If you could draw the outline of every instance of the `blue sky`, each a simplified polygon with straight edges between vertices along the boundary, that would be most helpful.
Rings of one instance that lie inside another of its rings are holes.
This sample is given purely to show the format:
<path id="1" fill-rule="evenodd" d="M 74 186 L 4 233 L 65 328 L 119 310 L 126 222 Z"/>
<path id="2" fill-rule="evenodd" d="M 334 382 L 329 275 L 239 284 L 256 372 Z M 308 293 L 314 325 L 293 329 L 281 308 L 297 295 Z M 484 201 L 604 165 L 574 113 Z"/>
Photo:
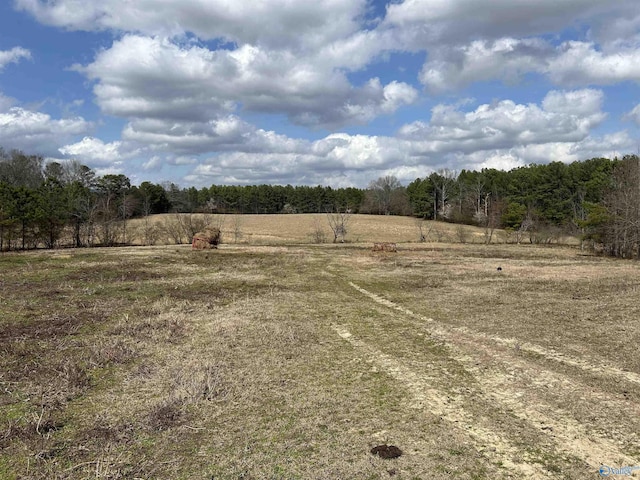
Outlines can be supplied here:
<path id="1" fill-rule="evenodd" d="M 382 175 L 395 175 L 404 183 L 441 169 L 512 168 L 530 163 L 565 162 L 637 152 L 640 141 L 640 11 L 635 0 L 492 0 L 408 0 L 391 2 L 359 0 L 317 0 L 313 2 L 213 0 L 136 0 L 11 0 L 0 3 L 0 146 L 39 154 L 56 161 L 78 160 L 100 173 L 125 173 L 134 183 L 171 181 L 182 186 L 221 184 L 317 184 L 362 187 Z"/>

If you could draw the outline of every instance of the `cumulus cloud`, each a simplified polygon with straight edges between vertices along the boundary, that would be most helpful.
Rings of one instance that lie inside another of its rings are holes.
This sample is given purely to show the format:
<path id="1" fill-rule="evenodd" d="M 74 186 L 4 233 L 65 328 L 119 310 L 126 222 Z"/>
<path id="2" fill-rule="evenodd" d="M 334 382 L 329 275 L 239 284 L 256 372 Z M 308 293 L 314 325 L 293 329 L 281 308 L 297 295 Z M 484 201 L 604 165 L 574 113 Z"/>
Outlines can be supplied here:
<path id="1" fill-rule="evenodd" d="M 515 83 L 528 73 L 544 74 L 555 84 L 565 86 L 608 85 L 625 81 L 640 81 L 640 42 L 634 48 L 628 47 L 607 52 L 597 50 L 596 45 L 590 42 L 569 41 L 556 47 L 540 39 L 525 39 L 504 38 L 490 42 L 483 40 L 475 41 L 466 46 L 443 47 L 425 63 L 420 74 L 420 81 L 433 93 L 442 93 L 461 89 L 475 82 L 498 79 L 507 83 Z"/>
<path id="2" fill-rule="evenodd" d="M 479 2 L 472 0 L 407 0 L 390 4 L 382 27 L 398 30 L 403 48 L 429 52 L 419 77 L 430 92 L 436 94 L 459 90 L 477 81 L 500 80 L 506 83 L 518 83 L 526 73 L 544 75 L 557 85 L 568 87 L 595 85 L 609 85 L 619 82 L 640 80 L 640 13 L 634 0 L 615 0 L 605 3 L 598 0 L 541 0 L 533 2 L 506 0 Z M 578 31 L 588 25 L 587 38 L 557 43 L 553 37 L 569 28 Z"/>
<path id="3" fill-rule="evenodd" d="M 593 84 L 598 85 L 608 85 L 625 81 L 640 81 L 640 42 L 632 48 L 625 48 L 607 52 L 597 50 L 593 43 L 574 41 L 564 43 L 559 47 L 557 55 L 550 59 L 547 71 L 551 80 L 557 84 L 572 86 Z"/>
<path id="4" fill-rule="evenodd" d="M 81 141 L 71 144 L 59 148 L 59 152 L 66 156 L 76 159 L 92 167 L 107 167 L 114 164 L 118 164 L 125 160 L 133 157 L 140 152 L 139 150 L 128 147 L 122 142 L 118 141 L 106 143 L 97 138 L 91 137 L 84 137 Z"/>
<path id="5" fill-rule="evenodd" d="M 552 91 L 538 104 L 518 104 L 510 100 L 481 105 L 469 111 L 464 111 L 465 105 L 436 105 L 429 121 L 418 121 L 402 126 L 395 137 L 385 136 L 353 135 L 342 133 L 332 134 L 313 142 L 300 142 L 295 150 L 275 147 L 263 153 L 247 151 L 224 152 L 201 161 L 185 179 L 199 184 L 216 183 L 297 183 L 365 186 L 372 178 L 387 174 L 395 175 L 406 183 L 442 167 L 477 169 L 486 168 L 508 169 L 531 163 L 545 163 L 551 160 L 569 162 L 597 156 L 609 156 L 632 146 L 633 142 L 625 132 L 596 137 L 591 133 L 607 116 L 602 112 L 603 94 L 600 90 L 585 89 L 569 91 Z M 288 141 L 284 136 L 277 141 Z"/>
<path id="6" fill-rule="evenodd" d="M 500 79 L 508 83 L 514 83 L 520 80 L 526 73 L 543 71 L 548 57 L 553 48 L 544 41 L 537 39 L 528 39 L 522 40 L 511 38 L 502 38 L 494 41 L 478 40 L 463 46 L 444 46 L 435 50 L 424 65 L 420 74 L 420 81 L 433 93 L 441 93 L 461 89 L 474 82 Z"/>
<path id="7" fill-rule="evenodd" d="M 93 128 L 93 124 L 80 117 L 59 119 L 52 119 L 50 115 L 44 113 L 31 111 L 18 107 L 12 107 L 3 113 L 0 112 L 0 144 L 7 148 L 14 148 L 46 155 L 56 156 L 57 148 L 61 142 L 74 136 L 83 134 Z"/>
<path id="8" fill-rule="evenodd" d="M 299 49 L 316 49 L 339 38 L 343 38 L 359 29 L 359 17 L 364 14 L 367 4 L 366 0 L 319 0 L 311 2 L 293 2 L 289 0 L 273 0 L 254 2 L 246 2 L 231 0 L 202 1 L 198 0 L 183 0 L 176 2 L 153 0 L 102 0 L 98 2 L 91 0 L 59 0 L 52 2 L 45 0 L 16 0 L 17 7 L 32 14 L 39 22 L 73 30 L 106 30 L 136 32 L 152 36 L 178 36 L 189 32 L 205 40 L 219 39 L 238 44 L 262 45 L 280 49 L 294 45 Z"/>
<path id="9" fill-rule="evenodd" d="M 156 119 L 142 119 L 131 122 L 125 127 L 122 136 L 125 140 L 147 146 L 152 149 L 185 154 L 199 154 L 207 152 L 236 150 L 248 152 L 274 151 L 295 152 L 299 147 L 301 142 L 273 132 L 260 129 L 246 122 L 233 114 L 206 122 L 181 122 Z"/>
<path id="10" fill-rule="evenodd" d="M 330 65 L 317 64 L 310 58 L 301 58 L 288 51 L 268 51 L 259 47 L 246 45 L 232 50 L 212 50 L 196 45 L 181 45 L 165 38 L 128 35 L 114 43 L 110 49 L 102 51 L 90 65 L 73 67 L 97 82 L 94 91 L 98 103 L 105 112 L 122 117 L 142 117 L 201 121 L 233 111 L 239 103 L 247 110 L 272 113 L 283 113 L 296 123 L 308 126 L 334 127 L 346 124 L 363 124 L 379 115 L 393 113 L 397 108 L 415 101 L 419 93 L 407 83 L 393 82 L 383 86 L 376 77 L 361 87 L 352 86 L 344 73 Z"/>
<path id="11" fill-rule="evenodd" d="M 510 147 L 514 145 L 580 141 L 589 135 L 590 131 L 606 118 L 606 114 L 601 111 L 603 96 L 602 91 L 588 89 L 576 91 L 550 91 L 542 102 L 542 107 L 535 104 L 517 104 L 510 100 L 481 105 L 471 112 L 463 112 L 458 107 L 449 105 L 439 105 L 433 108 L 431 121 L 427 124 L 423 122 L 416 122 L 403 126 L 399 131 L 400 138 L 416 141 L 426 151 L 460 150 L 465 152 Z"/>
<path id="12" fill-rule="evenodd" d="M 416 49 L 428 48 L 436 44 L 457 45 L 467 44 L 476 39 L 494 40 L 506 37 L 530 37 L 559 31 L 572 27 L 579 27 L 586 23 L 594 25 L 594 33 L 600 33 L 600 26 L 609 26 L 612 19 L 623 18 L 639 18 L 636 0 L 614 0 L 604 3 L 599 0 L 539 0 L 535 1 L 517 0 L 493 0 L 489 2 L 479 2 L 475 0 L 404 0 L 406 1 L 388 4 L 385 25 L 402 29 L 406 43 Z"/>
<path id="13" fill-rule="evenodd" d="M 22 59 L 31 59 L 31 52 L 28 50 L 21 47 L 15 47 L 10 50 L 4 51 L 0 50 L 0 72 L 8 63 L 16 63 Z"/>

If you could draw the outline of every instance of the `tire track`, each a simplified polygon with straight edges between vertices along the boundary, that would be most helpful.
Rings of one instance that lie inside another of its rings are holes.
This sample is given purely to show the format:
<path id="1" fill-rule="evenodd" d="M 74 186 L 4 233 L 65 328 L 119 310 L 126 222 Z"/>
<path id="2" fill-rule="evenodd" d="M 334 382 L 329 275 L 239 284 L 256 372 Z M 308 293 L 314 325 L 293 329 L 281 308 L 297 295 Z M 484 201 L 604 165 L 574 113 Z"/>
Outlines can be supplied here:
<path id="1" fill-rule="evenodd" d="M 498 404 L 508 409 L 513 415 L 537 428 L 541 425 L 551 443 L 555 445 L 557 450 L 580 458 L 596 471 L 603 464 L 639 465 L 638 461 L 623 453 L 611 442 L 597 436 L 569 414 L 554 406 L 542 404 L 534 405 L 523 404 L 519 399 L 524 395 L 526 388 L 515 388 L 505 375 L 499 373 L 489 374 L 473 356 L 486 349 L 482 344 L 486 340 L 512 348 L 515 344 L 515 340 L 476 332 L 464 327 L 443 327 L 430 318 L 426 317 L 379 296 L 349 281 L 350 286 L 377 303 L 429 324 L 430 333 L 448 347 L 450 356 L 461 364 L 478 382 L 479 394 L 491 404 Z M 637 375 L 607 366 L 595 366 L 587 362 L 569 358 L 552 350 L 530 344 L 520 344 L 520 349 L 533 352 L 548 358 L 575 366 L 587 371 L 615 375 L 633 381 Z M 538 386 L 552 382 L 569 382 L 564 376 L 550 371 L 533 371 L 528 362 L 504 356 L 497 358 L 492 350 L 491 357 L 499 362 L 511 366 L 515 364 L 521 369 L 528 372 Z M 475 352 L 471 356 L 460 351 L 462 344 L 466 344 L 464 350 Z M 412 380 L 412 376 L 406 376 L 405 380 Z M 483 436 L 491 436 L 485 432 Z"/>
<path id="2" fill-rule="evenodd" d="M 362 341 L 355 338 L 344 326 L 335 325 L 331 326 L 339 335 L 356 349 L 362 352 L 368 362 L 372 363 L 408 388 L 412 398 L 410 404 L 411 408 L 427 411 L 453 424 L 473 425 L 473 429 L 463 430 L 474 442 L 476 450 L 481 451 L 495 463 L 501 463 L 504 467 L 519 472 L 519 478 L 538 478 L 546 476 L 547 472 L 539 465 L 519 462 L 518 458 L 523 457 L 523 452 L 512 444 L 509 439 L 497 432 L 479 425 L 481 419 L 464 409 L 462 395 L 454 396 L 448 395 L 432 387 L 429 379 L 409 368 L 393 357 L 382 352 Z M 488 445 L 492 447 L 493 451 L 483 448 Z"/>
<path id="3" fill-rule="evenodd" d="M 601 375 L 612 376 L 640 385 L 640 374 L 624 370 L 608 365 L 591 363 L 542 346 L 526 342 L 521 342 L 513 338 L 506 338 L 475 331 L 466 327 L 452 326 L 443 327 L 433 319 L 414 312 L 407 308 L 379 296 L 359 286 L 352 282 L 348 282 L 351 287 L 380 304 L 432 325 L 429 330 L 436 336 L 445 338 L 450 337 L 452 331 L 483 340 L 487 340 L 508 347 L 518 346 L 520 350 L 536 354 L 550 360 Z"/>

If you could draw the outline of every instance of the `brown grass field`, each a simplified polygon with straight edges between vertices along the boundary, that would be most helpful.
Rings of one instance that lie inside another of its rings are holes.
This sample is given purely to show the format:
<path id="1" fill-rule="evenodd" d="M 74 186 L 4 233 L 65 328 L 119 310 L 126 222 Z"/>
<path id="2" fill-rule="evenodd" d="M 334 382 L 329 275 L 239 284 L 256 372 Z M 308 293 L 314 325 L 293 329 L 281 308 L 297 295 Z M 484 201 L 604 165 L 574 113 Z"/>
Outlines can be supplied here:
<path id="1" fill-rule="evenodd" d="M 0 479 L 493 479 L 522 478 L 597 479 L 602 465 L 614 468 L 640 466 L 640 264 L 586 255 L 576 247 L 493 244 L 472 243 L 416 242 L 416 229 L 409 219 L 377 217 L 375 226 L 356 217 L 346 244 L 309 244 L 309 225 L 290 224 L 294 216 L 272 216 L 273 228 L 259 227 L 268 220 L 243 218 L 243 230 L 256 236 L 239 243 L 225 243 L 215 251 L 192 251 L 189 246 L 124 247 L 0 254 Z M 400 447 L 401 457 L 386 460 L 370 453 L 381 443 Z M 398 241 L 398 253 L 372 253 L 373 241 Z M 455 226 L 437 225 L 443 230 L 455 235 Z M 405 221 L 406 232 L 392 223 Z"/>
<path id="2" fill-rule="evenodd" d="M 254 245 L 276 245 L 307 244 L 313 241 L 318 228 L 329 243 L 334 239 L 325 214 L 257 215 L 215 215 L 193 214 L 194 219 L 204 219 L 221 228 L 224 242 Z M 428 242 L 446 242 L 483 243 L 485 238 L 485 230 L 479 227 L 418 220 L 412 217 L 368 215 L 352 215 L 349 220 L 347 242 L 351 243 L 374 242 L 419 242 L 421 234 L 417 224 L 422 223 L 424 236 Z M 161 232 L 158 239 L 158 244 L 170 244 L 174 243 L 162 230 L 166 223 L 175 223 L 176 214 L 163 214 L 149 217 L 152 224 L 157 226 Z M 143 219 L 128 221 L 128 228 L 133 235 L 132 244 L 142 244 Z M 509 239 L 504 231 L 496 230 L 492 238 L 492 243 L 504 243 Z M 575 243 L 574 239 L 564 239 L 566 243 Z"/>

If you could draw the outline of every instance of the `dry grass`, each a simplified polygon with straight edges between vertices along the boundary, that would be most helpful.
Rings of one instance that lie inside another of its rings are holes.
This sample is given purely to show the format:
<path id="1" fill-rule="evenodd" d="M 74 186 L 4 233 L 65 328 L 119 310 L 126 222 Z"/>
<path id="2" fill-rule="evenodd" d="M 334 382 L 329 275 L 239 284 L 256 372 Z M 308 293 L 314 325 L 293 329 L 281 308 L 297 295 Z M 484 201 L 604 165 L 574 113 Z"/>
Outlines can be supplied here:
<path id="1" fill-rule="evenodd" d="M 576 249 L 508 245 L 400 244 L 397 254 L 372 253 L 369 243 L 340 245 L 285 245 L 286 227 L 280 226 L 283 239 L 276 246 L 224 245 L 216 252 L 193 252 L 186 246 L 80 250 L 1 255 L 0 289 L 0 479 L 148 478 L 207 479 L 446 478 L 598 478 L 598 465 L 639 465 L 640 366 L 636 352 L 640 334 L 637 323 L 640 268 L 634 263 L 584 256 Z M 398 241 L 401 218 L 373 217 L 387 222 L 388 232 L 371 227 L 383 241 Z M 370 452 L 380 445 L 397 445 L 403 454 L 388 460 Z"/>
<path id="2" fill-rule="evenodd" d="M 202 220 L 211 217 L 211 223 L 222 226 L 222 243 L 233 243 L 261 245 L 318 243 L 318 239 L 332 240 L 333 235 L 325 214 L 233 215 L 216 215 L 194 214 L 193 216 Z M 450 224 L 441 222 L 423 221 L 411 217 L 368 215 L 353 215 L 350 219 L 346 238 L 349 243 L 372 242 L 392 242 L 403 243 L 420 241 L 420 230 L 417 223 L 422 222 L 424 234 L 427 242 L 484 243 L 484 229 L 471 226 Z M 175 213 L 151 216 L 151 223 L 161 228 L 163 224 L 170 223 L 175 219 Z M 495 231 L 492 243 L 504 243 L 508 237 L 504 231 Z M 145 220 L 139 219 L 128 222 L 131 231 L 140 231 Z M 158 239 L 158 244 L 174 244 L 173 239 L 162 234 Z M 142 236 L 137 234 L 132 243 L 143 243 Z"/>

